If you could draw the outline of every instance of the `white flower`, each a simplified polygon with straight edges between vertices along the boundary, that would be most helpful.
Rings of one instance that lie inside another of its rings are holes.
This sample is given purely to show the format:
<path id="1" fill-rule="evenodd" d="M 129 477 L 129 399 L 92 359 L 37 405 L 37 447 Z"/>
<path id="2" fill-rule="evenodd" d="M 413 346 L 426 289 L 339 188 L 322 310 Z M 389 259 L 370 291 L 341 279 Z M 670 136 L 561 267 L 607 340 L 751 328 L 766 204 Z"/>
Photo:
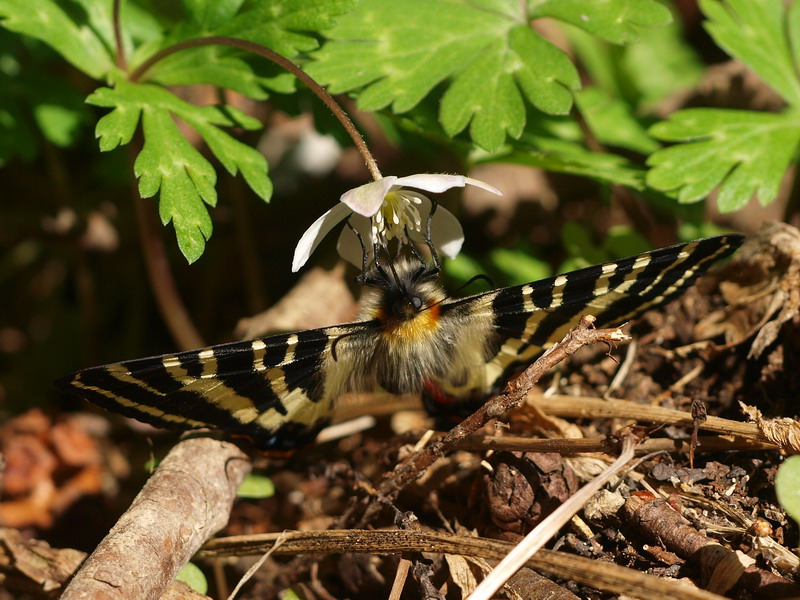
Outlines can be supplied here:
<path id="1" fill-rule="evenodd" d="M 432 174 L 418 174 L 405 177 L 388 176 L 348 191 L 342 195 L 338 204 L 318 218 L 304 234 L 295 249 L 292 271 L 296 272 L 303 266 L 321 241 L 333 228 L 344 220 L 350 217 L 350 224 L 360 233 L 367 248 L 371 249 L 374 240 L 384 243 L 397 238 L 403 245 L 412 242 L 425 243 L 427 219 L 431 211 L 432 201 L 414 188 L 438 194 L 454 187 L 475 186 L 500 196 L 499 190 L 484 182 L 458 175 Z M 437 250 L 449 257 L 457 256 L 463 242 L 463 231 L 457 219 L 447 210 L 437 206 L 431 221 L 431 242 Z M 355 234 L 349 227 L 345 227 L 340 235 L 338 247 L 341 256 L 359 267 L 362 265 L 362 249 Z"/>

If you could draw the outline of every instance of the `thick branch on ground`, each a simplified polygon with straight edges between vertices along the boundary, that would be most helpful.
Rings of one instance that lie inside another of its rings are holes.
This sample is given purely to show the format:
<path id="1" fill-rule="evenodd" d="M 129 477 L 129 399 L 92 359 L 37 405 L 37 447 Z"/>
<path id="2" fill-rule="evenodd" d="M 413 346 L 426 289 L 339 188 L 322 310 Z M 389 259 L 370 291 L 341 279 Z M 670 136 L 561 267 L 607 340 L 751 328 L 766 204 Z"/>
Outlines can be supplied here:
<path id="1" fill-rule="evenodd" d="M 619 328 L 593 329 L 594 316 L 583 316 L 576 327 L 561 341 L 544 354 L 515 379 L 508 384 L 502 393 L 492 398 L 484 405 L 441 438 L 411 456 L 386 476 L 379 486 L 379 493 L 384 497 L 391 500 L 407 485 L 423 473 L 434 461 L 457 448 L 465 438 L 479 429 L 492 419 L 502 417 L 509 410 L 519 405 L 540 378 L 583 346 L 598 342 L 613 343 L 630 339 Z"/>
<path id="2" fill-rule="evenodd" d="M 226 524 L 237 489 L 251 467 L 248 457 L 232 444 L 208 438 L 196 438 L 181 442 L 171 450 L 129 508 L 84 564 L 62 596 L 62 600 L 72 600 L 88 598 L 113 600 L 132 599 L 141 600 L 158 598 L 176 574 L 206 540 Z"/>
<path id="3" fill-rule="evenodd" d="M 260 555 L 269 550 L 280 537 L 281 543 L 273 552 L 273 556 L 282 555 L 346 553 L 393 554 L 408 552 L 434 552 L 500 560 L 514 548 L 515 544 L 499 540 L 455 535 L 432 531 L 410 530 L 327 530 L 323 531 L 287 531 L 276 533 L 214 539 L 199 554 L 205 558 L 232 556 Z M 525 565 L 537 571 L 569 580 L 609 593 L 629 595 L 644 600 L 662 600 L 666 598 L 680 598 L 684 600 L 722 600 L 722 597 L 675 580 L 655 576 L 610 563 L 554 551 L 542 549 Z"/>
<path id="4" fill-rule="evenodd" d="M 745 588 L 757 598 L 800 598 L 800 586 L 793 582 L 755 565 L 753 560 L 742 553 L 733 551 L 701 533 L 662 499 L 648 500 L 638 495 L 633 495 L 626 501 L 624 512 L 628 520 L 658 544 L 684 558 L 695 561 L 707 580 L 702 585 L 720 594 L 724 594 L 737 584 Z"/>

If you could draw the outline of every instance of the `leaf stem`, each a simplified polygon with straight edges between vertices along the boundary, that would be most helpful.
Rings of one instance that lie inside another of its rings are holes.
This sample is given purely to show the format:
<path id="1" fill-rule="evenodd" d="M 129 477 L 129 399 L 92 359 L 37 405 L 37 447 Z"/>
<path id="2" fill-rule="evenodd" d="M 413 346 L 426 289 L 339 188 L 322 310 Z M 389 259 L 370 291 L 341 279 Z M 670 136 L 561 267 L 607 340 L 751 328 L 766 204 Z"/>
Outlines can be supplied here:
<path id="1" fill-rule="evenodd" d="M 291 73 L 306 85 L 333 113 L 353 140 L 374 180 L 380 180 L 382 176 L 375 160 L 368 148 L 363 138 L 345 111 L 326 90 L 298 66 L 285 57 L 264 46 L 247 40 L 243 40 L 227 36 L 211 36 L 209 37 L 186 40 L 163 49 L 152 56 L 135 69 L 128 79 L 133 82 L 140 80 L 149 69 L 159 61 L 176 52 L 190 48 L 213 45 L 222 45 L 236 48 L 251 52 L 267 59 Z"/>

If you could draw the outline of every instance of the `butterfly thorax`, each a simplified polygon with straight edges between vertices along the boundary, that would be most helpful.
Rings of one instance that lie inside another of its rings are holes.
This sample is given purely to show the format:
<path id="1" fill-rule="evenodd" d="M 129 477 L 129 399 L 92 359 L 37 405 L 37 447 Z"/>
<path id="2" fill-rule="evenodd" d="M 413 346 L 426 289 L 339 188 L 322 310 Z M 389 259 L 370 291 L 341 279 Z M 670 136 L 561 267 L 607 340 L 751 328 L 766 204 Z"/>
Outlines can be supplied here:
<path id="1" fill-rule="evenodd" d="M 335 396 L 342 393 L 365 391 L 385 391 L 393 394 L 418 393 L 427 379 L 444 374 L 452 360 L 448 357 L 453 353 L 454 338 L 453 321 L 447 310 L 446 293 L 434 282 L 439 272 L 417 261 L 400 259 L 393 264 L 374 269 L 364 277 L 365 290 L 358 319 L 368 325 L 364 330 L 342 339 L 337 346 L 336 364 L 331 363 L 328 372 L 334 374 L 325 391 Z"/>

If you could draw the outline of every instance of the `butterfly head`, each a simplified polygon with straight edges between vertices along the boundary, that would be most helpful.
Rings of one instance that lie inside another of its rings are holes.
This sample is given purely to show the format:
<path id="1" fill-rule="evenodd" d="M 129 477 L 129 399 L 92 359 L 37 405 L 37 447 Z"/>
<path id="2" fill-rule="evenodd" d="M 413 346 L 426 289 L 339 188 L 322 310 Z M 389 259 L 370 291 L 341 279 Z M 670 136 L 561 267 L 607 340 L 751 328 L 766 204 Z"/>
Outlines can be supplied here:
<path id="1" fill-rule="evenodd" d="M 403 324 L 415 323 L 419 324 L 435 317 L 431 310 L 446 298 L 441 288 L 435 283 L 440 271 L 437 266 L 430 266 L 419 260 L 401 258 L 386 264 L 378 264 L 360 278 L 361 282 L 368 290 L 363 303 L 362 316 L 367 319 L 376 319 L 388 327 Z"/>

